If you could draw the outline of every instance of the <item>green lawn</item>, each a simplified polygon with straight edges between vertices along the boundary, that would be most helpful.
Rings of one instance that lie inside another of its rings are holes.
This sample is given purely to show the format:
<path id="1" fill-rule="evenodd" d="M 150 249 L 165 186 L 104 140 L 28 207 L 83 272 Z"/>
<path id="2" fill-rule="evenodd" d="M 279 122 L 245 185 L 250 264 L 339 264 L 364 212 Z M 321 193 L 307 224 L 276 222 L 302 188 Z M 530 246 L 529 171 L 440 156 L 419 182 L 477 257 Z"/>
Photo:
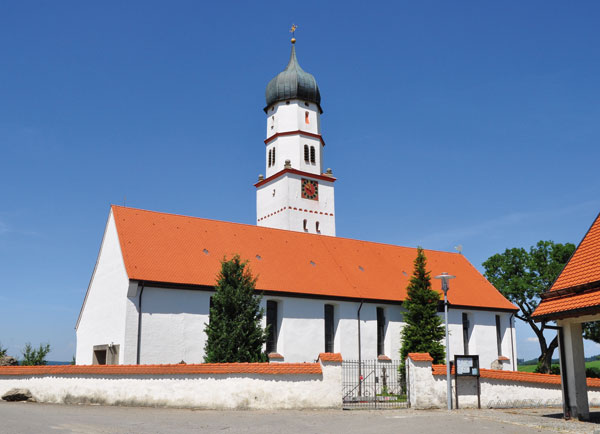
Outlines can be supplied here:
<path id="1" fill-rule="evenodd" d="M 518 371 L 523 372 L 532 372 L 536 369 L 536 365 L 519 365 L 518 367 Z M 600 368 L 600 360 L 596 360 L 591 362 L 586 362 L 586 368 L 590 368 L 592 367 L 596 368 Z M 558 367 L 560 365 L 556 364 L 551 365 L 554 366 Z"/>

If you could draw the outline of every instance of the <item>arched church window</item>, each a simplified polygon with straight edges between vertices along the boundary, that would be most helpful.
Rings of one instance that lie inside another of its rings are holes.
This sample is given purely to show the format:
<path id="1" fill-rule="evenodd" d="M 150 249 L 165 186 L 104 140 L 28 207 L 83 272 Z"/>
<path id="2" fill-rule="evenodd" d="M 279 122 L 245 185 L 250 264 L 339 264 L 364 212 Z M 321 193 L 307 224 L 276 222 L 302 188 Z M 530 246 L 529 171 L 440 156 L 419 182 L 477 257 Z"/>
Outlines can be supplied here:
<path id="1" fill-rule="evenodd" d="M 309 149 L 308 145 L 304 145 L 304 159 L 305 163 L 309 164 Z"/>
<path id="2" fill-rule="evenodd" d="M 315 164 L 316 160 L 315 153 L 315 148 L 316 147 L 312 146 L 310 148 L 310 159 L 311 163 Z"/>
<path id="3" fill-rule="evenodd" d="M 308 231 L 307 224 L 307 219 L 304 219 L 303 222 L 303 227 L 304 231 Z"/>
<path id="4" fill-rule="evenodd" d="M 320 224 L 318 220 L 316 223 L 316 232 L 319 233 L 320 233 Z"/>
<path id="5" fill-rule="evenodd" d="M 310 123 L 309 117 L 309 113 L 307 110 L 305 113 L 305 123 L 308 124 Z"/>

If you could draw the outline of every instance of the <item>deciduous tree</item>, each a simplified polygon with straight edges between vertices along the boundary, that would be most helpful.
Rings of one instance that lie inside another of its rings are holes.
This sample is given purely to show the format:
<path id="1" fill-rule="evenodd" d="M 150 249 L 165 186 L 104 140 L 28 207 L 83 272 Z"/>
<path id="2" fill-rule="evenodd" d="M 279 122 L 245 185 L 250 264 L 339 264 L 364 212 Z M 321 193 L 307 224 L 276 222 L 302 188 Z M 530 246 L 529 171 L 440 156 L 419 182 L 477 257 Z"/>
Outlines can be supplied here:
<path id="1" fill-rule="evenodd" d="M 519 307 L 516 317 L 529 325 L 538 338 L 540 351 L 538 371 L 544 373 L 549 373 L 553 354 L 558 345 L 558 340 L 556 336 L 548 343 L 544 335 L 547 326 L 546 322 L 537 323 L 530 317 L 540 302 L 540 295 L 549 289 L 564 267 L 575 250 L 575 246 L 570 243 L 562 244 L 551 241 L 540 241 L 528 251 L 523 248 L 506 249 L 504 253 L 493 255 L 482 264 L 485 269 L 485 276 L 502 294 Z"/>

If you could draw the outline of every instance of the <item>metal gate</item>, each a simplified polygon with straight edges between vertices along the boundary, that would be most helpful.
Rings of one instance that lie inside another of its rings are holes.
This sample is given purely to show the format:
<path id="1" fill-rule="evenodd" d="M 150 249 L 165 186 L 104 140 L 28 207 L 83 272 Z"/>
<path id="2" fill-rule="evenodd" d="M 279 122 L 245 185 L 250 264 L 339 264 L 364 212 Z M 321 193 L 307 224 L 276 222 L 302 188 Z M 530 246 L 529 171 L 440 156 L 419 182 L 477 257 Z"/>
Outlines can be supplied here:
<path id="1" fill-rule="evenodd" d="M 360 362 L 356 360 L 344 360 L 342 364 L 342 382 L 343 408 L 348 409 L 364 408 L 375 409 L 398 408 L 407 407 L 406 389 L 402 383 L 399 371 L 400 361 L 396 360 L 390 361 L 364 360 Z"/>

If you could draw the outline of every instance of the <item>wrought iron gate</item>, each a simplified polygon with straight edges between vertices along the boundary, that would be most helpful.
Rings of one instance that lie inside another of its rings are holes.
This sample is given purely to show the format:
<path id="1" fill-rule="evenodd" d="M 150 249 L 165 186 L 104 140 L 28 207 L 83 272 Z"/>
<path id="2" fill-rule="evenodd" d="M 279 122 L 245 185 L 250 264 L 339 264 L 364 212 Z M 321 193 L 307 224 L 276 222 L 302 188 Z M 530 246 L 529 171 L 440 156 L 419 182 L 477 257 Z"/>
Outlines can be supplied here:
<path id="1" fill-rule="evenodd" d="M 348 409 L 363 408 L 378 409 L 407 407 L 406 389 L 402 383 L 399 371 L 400 361 L 388 361 L 364 360 L 360 362 L 356 360 L 344 360 L 342 366 L 343 375 L 342 382 L 343 408 Z"/>

